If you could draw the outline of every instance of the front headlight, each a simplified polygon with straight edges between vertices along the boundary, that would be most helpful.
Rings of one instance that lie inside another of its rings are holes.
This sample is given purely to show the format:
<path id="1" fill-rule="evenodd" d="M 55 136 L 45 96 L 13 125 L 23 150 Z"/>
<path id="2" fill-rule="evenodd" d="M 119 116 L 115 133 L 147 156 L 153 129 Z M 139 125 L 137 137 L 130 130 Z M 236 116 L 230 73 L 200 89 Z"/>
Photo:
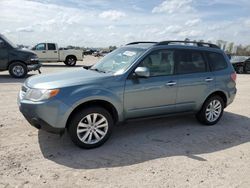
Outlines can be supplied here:
<path id="1" fill-rule="evenodd" d="M 57 95 L 59 93 L 59 89 L 48 90 L 42 89 L 30 89 L 26 92 L 25 99 L 33 101 L 39 101 L 46 100 Z"/>
<path id="2" fill-rule="evenodd" d="M 33 61 L 39 61 L 39 59 L 37 55 L 32 55 L 30 58 L 31 63 Z"/>

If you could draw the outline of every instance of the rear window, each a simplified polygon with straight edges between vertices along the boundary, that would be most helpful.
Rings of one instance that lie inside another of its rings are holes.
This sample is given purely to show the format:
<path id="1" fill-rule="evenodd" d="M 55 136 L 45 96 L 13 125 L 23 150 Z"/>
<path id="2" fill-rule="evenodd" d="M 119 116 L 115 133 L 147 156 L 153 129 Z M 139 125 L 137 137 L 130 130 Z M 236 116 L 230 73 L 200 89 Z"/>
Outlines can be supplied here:
<path id="1" fill-rule="evenodd" d="M 48 43 L 48 50 L 56 50 L 56 48 L 55 44 L 51 43 Z"/>
<path id="2" fill-rule="evenodd" d="M 207 58 L 210 65 L 212 71 L 216 71 L 224 69 L 227 67 L 227 63 L 223 55 L 219 53 L 211 52 L 206 52 Z"/>
<path id="3" fill-rule="evenodd" d="M 207 71 L 206 67 L 206 63 L 203 58 L 202 54 L 198 51 L 188 50 L 177 50 L 175 54 L 175 56 L 176 70 L 178 74 L 184 74 L 197 73 L 206 72 Z"/>

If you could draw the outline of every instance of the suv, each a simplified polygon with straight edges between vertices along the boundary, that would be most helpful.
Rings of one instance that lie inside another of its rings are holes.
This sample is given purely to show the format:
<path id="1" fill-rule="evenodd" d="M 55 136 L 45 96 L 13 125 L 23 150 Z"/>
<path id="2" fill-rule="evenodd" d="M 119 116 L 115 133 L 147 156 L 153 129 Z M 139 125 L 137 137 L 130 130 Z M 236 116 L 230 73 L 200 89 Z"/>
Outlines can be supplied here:
<path id="1" fill-rule="evenodd" d="M 66 128 L 72 140 L 75 144 L 83 148 L 92 148 L 102 145 L 109 137 L 114 125 L 129 119 L 150 117 L 176 113 L 192 112 L 203 125 L 214 125 L 219 121 L 223 113 L 224 108 L 233 102 L 236 92 L 236 74 L 226 54 L 215 45 L 207 43 L 180 41 L 166 41 L 164 42 L 137 42 L 131 43 L 112 52 L 103 58 L 88 70 L 81 68 L 75 70 L 47 75 L 32 76 L 26 80 L 19 94 L 18 102 L 20 110 L 29 123 L 39 129 L 41 128 L 53 133 L 62 133 Z"/>
<path id="2" fill-rule="evenodd" d="M 10 70 L 9 71 L 10 75 L 15 78 L 22 78 L 26 76 L 28 71 L 36 70 L 40 71 L 41 64 L 39 63 L 37 55 L 33 52 L 28 50 L 20 49 L 6 38 L 4 36 L 0 34 L 0 71 Z"/>

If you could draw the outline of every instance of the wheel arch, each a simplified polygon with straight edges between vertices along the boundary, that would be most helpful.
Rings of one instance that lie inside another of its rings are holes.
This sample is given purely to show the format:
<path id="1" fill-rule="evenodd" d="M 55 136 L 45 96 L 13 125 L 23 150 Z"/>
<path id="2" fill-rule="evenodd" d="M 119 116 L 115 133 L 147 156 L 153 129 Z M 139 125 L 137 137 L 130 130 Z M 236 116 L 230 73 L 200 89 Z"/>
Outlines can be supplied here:
<path id="1" fill-rule="evenodd" d="M 227 96 L 225 92 L 218 90 L 216 91 L 215 91 L 208 95 L 204 101 L 202 107 L 207 100 L 208 99 L 212 97 L 212 96 L 216 96 L 216 95 L 221 97 L 223 99 L 225 107 L 224 105 L 225 108 L 227 105 Z"/>
<path id="2" fill-rule="evenodd" d="M 13 63 L 17 63 L 15 62 L 20 63 L 21 63 L 25 65 L 27 67 L 26 63 L 24 61 L 20 60 L 11 60 L 8 64 L 7 69 L 9 69 L 9 66 Z"/>
<path id="3" fill-rule="evenodd" d="M 74 109 L 70 114 L 66 122 L 66 128 L 70 127 L 69 126 L 69 124 L 74 115 L 74 114 L 78 112 L 84 108 L 90 107 L 92 106 L 96 106 L 101 107 L 108 111 L 111 115 L 114 121 L 114 124 L 118 122 L 118 112 L 114 105 L 107 101 L 103 100 L 92 100 L 80 104 L 74 108 Z"/>

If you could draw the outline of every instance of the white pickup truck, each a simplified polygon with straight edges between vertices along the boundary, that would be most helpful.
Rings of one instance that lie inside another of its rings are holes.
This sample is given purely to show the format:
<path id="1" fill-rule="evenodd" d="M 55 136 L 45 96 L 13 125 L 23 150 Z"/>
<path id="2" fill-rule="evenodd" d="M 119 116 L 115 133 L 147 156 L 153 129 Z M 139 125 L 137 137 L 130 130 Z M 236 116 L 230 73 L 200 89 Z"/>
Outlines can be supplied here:
<path id="1" fill-rule="evenodd" d="M 36 45 L 31 49 L 38 55 L 39 61 L 44 62 L 63 62 L 68 66 L 74 66 L 76 65 L 76 61 L 82 61 L 83 59 L 83 52 L 82 50 L 68 49 L 62 49 L 64 50 L 58 49 L 58 48 L 57 44 L 53 43 L 40 43 Z"/>

